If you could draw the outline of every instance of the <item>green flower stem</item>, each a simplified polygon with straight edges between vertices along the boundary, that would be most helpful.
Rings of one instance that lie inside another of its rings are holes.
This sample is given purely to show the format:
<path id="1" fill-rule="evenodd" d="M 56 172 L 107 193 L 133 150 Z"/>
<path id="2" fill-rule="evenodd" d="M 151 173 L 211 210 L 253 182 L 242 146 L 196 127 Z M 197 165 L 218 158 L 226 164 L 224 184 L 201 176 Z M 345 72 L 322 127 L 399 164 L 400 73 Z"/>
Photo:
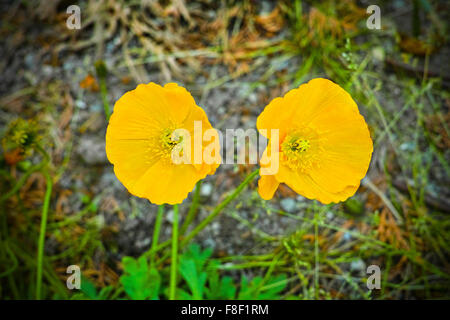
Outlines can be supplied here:
<path id="1" fill-rule="evenodd" d="M 190 233 L 183 239 L 181 243 L 181 247 L 185 246 L 189 241 L 193 238 L 209 224 L 223 209 L 241 193 L 246 187 L 259 173 L 259 169 L 257 169 L 249 174 L 239 186 L 217 206 L 215 208 L 211 214 L 205 219 Z"/>
<path id="2" fill-rule="evenodd" d="M 151 248 L 151 252 L 152 252 L 150 256 L 151 266 L 153 266 L 154 265 L 156 250 L 159 238 L 160 231 L 164 209 L 164 205 L 159 205 L 156 218 L 153 232 L 153 236 Z"/>
<path id="3" fill-rule="evenodd" d="M 108 71 L 106 66 L 104 62 L 102 60 L 98 60 L 95 64 L 95 67 L 98 79 L 99 79 L 100 91 L 103 104 L 105 113 L 106 121 L 109 121 L 110 115 L 110 108 L 107 97 L 107 90 L 106 79 Z"/>
<path id="4" fill-rule="evenodd" d="M 42 280 L 43 258 L 43 253 L 44 249 L 45 237 L 47 223 L 47 219 L 49 206 L 52 189 L 52 181 L 50 176 L 46 170 L 42 170 L 46 180 L 47 186 L 42 209 L 42 213 L 40 231 L 39 239 L 38 244 L 37 270 L 36 287 L 36 299 L 40 301 L 41 295 Z"/>
<path id="5" fill-rule="evenodd" d="M 197 182 L 194 193 L 191 205 L 189 211 L 183 224 L 181 227 L 180 231 L 180 235 L 184 235 L 187 229 L 194 219 L 196 215 L 199 202 L 201 185 L 202 184 L 202 180 L 201 180 Z"/>
<path id="6" fill-rule="evenodd" d="M 170 275 L 169 300 L 175 300 L 176 286 L 177 265 L 178 251 L 178 218 L 179 220 L 178 213 L 178 205 L 174 205 L 173 210 L 174 214 L 173 215 L 172 238 L 171 262 Z"/>
<path id="7" fill-rule="evenodd" d="M 315 299 L 318 300 L 319 298 L 319 247 L 318 236 L 319 218 L 319 214 L 317 210 L 314 214 L 314 257 L 315 262 L 314 273 L 314 289 Z"/>
<path id="8" fill-rule="evenodd" d="M 99 81 L 100 83 L 100 88 L 101 96 L 104 108 L 106 120 L 109 121 L 110 115 L 110 108 L 107 97 L 107 90 L 106 81 L 104 77 L 100 77 Z"/>
<path id="9" fill-rule="evenodd" d="M 240 185 L 218 205 L 215 208 L 211 214 L 204 220 L 190 233 L 182 240 L 180 244 L 180 248 L 183 248 L 193 238 L 209 224 L 222 210 L 242 192 L 245 188 L 259 173 L 259 168 L 248 175 Z M 166 247 L 170 244 L 170 240 L 162 243 L 157 247 L 156 251 L 157 251 Z M 166 254 L 158 261 L 158 265 L 167 259 L 170 255 Z"/>
<path id="10" fill-rule="evenodd" d="M 181 249 L 183 247 L 202 230 L 232 201 L 242 192 L 245 188 L 259 173 L 259 169 L 257 169 L 249 174 L 239 186 L 218 205 L 215 208 L 211 214 L 204 220 L 190 233 L 184 238 L 180 244 Z M 153 253 L 165 248 L 171 244 L 171 240 L 167 240 L 156 247 L 156 249 L 151 249 L 146 253 L 150 255 Z M 165 260 L 170 256 L 165 255 L 159 260 L 158 264 Z"/>

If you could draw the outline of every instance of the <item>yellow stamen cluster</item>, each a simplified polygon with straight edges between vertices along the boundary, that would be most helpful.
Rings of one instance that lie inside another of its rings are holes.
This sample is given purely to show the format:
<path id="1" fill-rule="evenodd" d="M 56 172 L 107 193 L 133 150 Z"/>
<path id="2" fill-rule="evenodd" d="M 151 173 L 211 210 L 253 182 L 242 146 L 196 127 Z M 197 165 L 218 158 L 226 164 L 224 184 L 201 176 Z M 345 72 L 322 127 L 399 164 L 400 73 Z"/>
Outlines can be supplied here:
<path id="1" fill-rule="evenodd" d="M 311 139 L 311 132 L 297 132 L 297 131 L 287 135 L 281 145 L 281 149 L 283 156 L 282 160 L 292 169 L 297 171 L 298 170 L 303 172 L 315 164 L 318 156 L 317 151 L 321 148 L 316 144 L 313 143 L 318 141 L 315 139 Z"/>
<path id="2" fill-rule="evenodd" d="M 178 146 L 180 151 L 180 155 L 182 156 L 183 152 L 182 148 L 183 140 L 183 136 L 178 136 L 173 134 L 174 130 L 170 128 L 163 130 L 162 134 L 161 134 L 159 143 L 161 155 L 166 159 L 170 159 L 172 154 L 173 149 Z"/>
<path id="3" fill-rule="evenodd" d="M 182 142 L 183 138 L 182 136 L 177 138 L 173 137 L 173 133 L 174 129 L 170 128 L 167 128 L 158 133 L 152 133 L 153 138 L 148 139 L 148 144 L 146 152 L 146 163 L 151 166 L 155 161 L 160 160 L 165 160 L 166 162 L 170 162 L 171 157 L 173 149 Z"/>

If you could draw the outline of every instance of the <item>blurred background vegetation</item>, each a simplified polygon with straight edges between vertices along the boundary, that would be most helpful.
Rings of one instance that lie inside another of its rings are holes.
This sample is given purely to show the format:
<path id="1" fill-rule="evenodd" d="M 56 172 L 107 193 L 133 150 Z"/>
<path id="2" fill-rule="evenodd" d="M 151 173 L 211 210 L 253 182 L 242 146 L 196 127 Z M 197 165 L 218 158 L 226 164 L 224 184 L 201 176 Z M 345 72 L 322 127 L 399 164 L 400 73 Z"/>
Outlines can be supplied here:
<path id="1" fill-rule="evenodd" d="M 257 194 L 255 181 L 181 250 L 177 298 L 190 299 L 448 299 L 450 286 L 449 91 L 449 3 L 443 0 L 345 1 L 254 1 L 178 0 L 24 1 L 1 2 L 0 37 L 0 138 L 0 299 L 167 299 L 169 260 L 167 245 L 150 252 L 157 208 L 146 200 L 131 196 L 115 177 L 104 151 L 105 117 L 122 94 L 145 82 L 176 82 L 188 89 L 216 128 L 255 128 L 256 118 L 270 100 L 313 78 L 326 76 L 352 94 L 367 122 L 375 145 L 369 172 L 355 196 L 344 203 L 325 206 L 297 195 L 283 186 L 272 201 L 264 202 Z M 180 207 L 183 227 L 181 238 L 207 217 L 213 208 L 253 169 L 251 165 L 222 165 L 214 176 L 206 178 Z M 66 284 L 68 265 L 78 265 L 82 272 L 81 290 L 68 290 Z M 66 25 L 68 6 L 75 4 L 81 8 L 81 30 L 69 30 Z M 368 265 L 381 267 L 381 290 L 369 290 L 366 285 Z M 376 4 L 381 8 L 381 30 L 367 28 L 367 6 Z M 170 237 L 173 211 L 166 207 L 159 238 L 164 245 Z M 188 211 L 193 220 L 185 222 Z"/>

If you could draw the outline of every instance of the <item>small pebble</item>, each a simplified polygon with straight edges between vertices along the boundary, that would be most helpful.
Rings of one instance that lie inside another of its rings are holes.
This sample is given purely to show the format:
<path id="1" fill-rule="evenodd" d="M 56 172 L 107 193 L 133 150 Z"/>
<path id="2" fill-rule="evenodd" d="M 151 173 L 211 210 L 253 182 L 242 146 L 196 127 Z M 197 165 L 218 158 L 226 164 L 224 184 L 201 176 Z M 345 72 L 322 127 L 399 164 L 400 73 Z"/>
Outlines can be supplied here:
<path id="1" fill-rule="evenodd" d="M 86 107 L 86 103 L 84 101 L 77 99 L 75 102 L 75 106 L 81 109 L 85 109 Z"/>
<path id="2" fill-rule="evenodd" d="M 365 262 L 361 259 L 356 260 L 352 261 L 350 267 L 351 271 L 360 271 L 364 270 L 366 266 Z"/>
<path id="3" fill-rule="evenodd" d="M 204 245 L 207 247 L 211 248 L 215 248 L 215 244 L 216 244 L 214 240 L 212 238 L 208 238 L 204 240 Z"/>
<path id="4" fill-rule="evenodd" d="M 200 194 L 201 196 L 206 197 L 210 196 L 212 192 L 213 188 L 211 184 L 209 183 L 204 183 L 201 185 Z"/>
<path id="5" fill-rule="evenodd" d="M 151 242 L 151 239 L 149 238 L 144 238 L 144 239 L 136 241 L 136 246 L 139 248 L 145 248 L 149 246 Z"/>
<path id="6" fill-rule="evenodd" d="M 42 67 L 42 71 L 44 75 L 48 76 L 52 75 L 53 71 L 53 68 L 51 66 L 45 65 Z"/>
<path id="7" fill-rule="evenodd" d="M 173 210 L 169 210 L 166 215 L 166 220 L 171 223 L 173 223 L 174 219 L 174 212 Z"/>
<path id="8" fill-rule="evenodd" d="M 94 112 L 99 112 L 103 110 L 103 105 L 96 103 L 98 104 L 92 104 L 90 107 L 90 109 Z"/>
<path id="9" fill-rule="evenodd" d="M 79 140 L 80 142 L 77 148 L 77 152 L 82 159 L 89 165 L 95 165 L 104 164 L 108 163 L 106 156 L 105 145 L 105 141 L 103 137 L 93 136 L 85 136 Z"/>
<path id="10" fill-rule="evenodd" d="M 252 104 L 256 104 L 257 100 L 257 95 L 255 93 L 251 93 L 248 97 L 248 101 Z"/>
<path id="11" fill-rule="evenodd" d="M 290 198 L 285 198 L 281 200 L 280 203 L 281 206 L 284 211 L 291 213 L 295 210 L 296 206 L 296 203 L 294 199 Z"/>
<path id="12" fill-rule="evenodd" d="M 350 233 L 346 232 L 345 232 L 343 236 L 343 240 L 346 241 L 350 241 L 352 237 Z"/>
<path id="13" fill-rule="evenodd" d="M 333 212 L 329 211 L 326 213 L 327 220 L 328 219 L 330 220 L 334 218 L 334 216 Z"/>
<path id="14" fill-rule="evenodd" d="M 220 226 L 218 222 L 213 222 L 211 225 L 211 229 L 212 229 L 214 233 L 218 233 L 219 232 Z"/>
<path id="15" fill-rule="evenodd" d="M 32 69 L 31 68 L 35 66 L 35 59 L 34 54 L 30 53 L 26 55 L 24 61 L 25 59 L 25 64 L 28 68 Z"/>

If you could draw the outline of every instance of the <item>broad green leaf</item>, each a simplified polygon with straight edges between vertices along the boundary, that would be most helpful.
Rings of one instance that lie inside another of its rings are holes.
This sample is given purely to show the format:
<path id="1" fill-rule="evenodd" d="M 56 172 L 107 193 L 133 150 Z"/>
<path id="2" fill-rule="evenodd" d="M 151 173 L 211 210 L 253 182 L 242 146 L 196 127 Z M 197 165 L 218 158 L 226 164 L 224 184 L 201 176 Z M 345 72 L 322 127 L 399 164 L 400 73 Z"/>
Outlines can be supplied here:
<path id="1" fill-rule="evenodd" d="M 161 282 L 161 278 L 158 272 L 155 268 L 150 268 L 145 257 L 141 256 L 138 260 L 130 257 L 124 257 L 122 261 L 124 272 L 120 279 L 125 291 L 130 298 L 134 300 L 154 299 L 158 299 L 158 296 Z"/>
<path id="2" fill-rule="evenodd" d="M 204 287 L 206 283 L 207 274 L 204 272 L 198 272 L 197 269 L 196 264 L 194 259 L 180 259 L 179 269 L 180 273 L 188 285 L 188 286 L 191 291 L 193 298 L 198 300 L 203 298 L 203 293 Z"/>
<path id="3" fill-rule="evenodd" d="M 218 270 L 218 266 L 221 264 L 216 260 L 211 260 L 208 265 L 207 271 L 208 277 L 208 283 L 209 287 L 205 288 L 205 292 L 208 299 L 217 300 L 223 300 L 234 299 L 236 292 L 236 288 L 232 278 L 227 276 L 220 278 Z"/>
<path id="4" fill-rule="evenodd" d="M 191 244 L 183 254 L 180 259 L 186 258 L 184 259 L 193 259 L 195 263 L 196 267 L 198 271 L 202 270 L 206 262 L 210 257 L 212 253 L 212 249 L 208 248 L 202 251 L 199 245 L 197 244 Z"/>
<path id="5" fill-rule="evenodd" d="M 99 299 L 96 289 L 93 283 L 87 278 L 82 275 L 81 276 L 80 287 L 80 291 L 87 297 L 94 300 Z"/>

